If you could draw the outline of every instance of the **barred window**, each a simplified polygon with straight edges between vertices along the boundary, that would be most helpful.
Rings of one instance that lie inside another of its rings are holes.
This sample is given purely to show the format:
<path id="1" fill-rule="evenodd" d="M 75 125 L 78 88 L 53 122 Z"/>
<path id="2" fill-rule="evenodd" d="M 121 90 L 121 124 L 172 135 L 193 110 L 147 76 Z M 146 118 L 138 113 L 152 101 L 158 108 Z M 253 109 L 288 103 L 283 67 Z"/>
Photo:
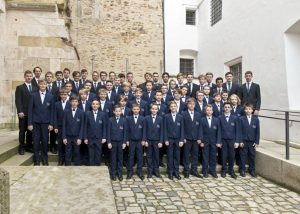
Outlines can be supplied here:
<path id="1" fill-rule="evenodd" d="M 222 0 L 211 0 L 211 26 L 215 25 L 218 22 L 222 19 Z"/>
<path id="2" fill-rule="evenodd" d="M 196 23 L 196 11 L 194 10 L 187 9 L 186 12 L 186 25 L 195 25 Z"/>
<path id="3" fill-rule="evenodd" d="M 239 84 L 237 85 L 242 85 L 242 62 L 235 64 L 230 66 L 230 70 L 233 74 L 234 77 L 233 82 Z"/>
<path id="4" fill-rule="evenodd" d="M 186 74 L 191 73 L 193 74 L 194 72 L 194 59 L 188 59 L 180 58 L 180 73 Z"/>

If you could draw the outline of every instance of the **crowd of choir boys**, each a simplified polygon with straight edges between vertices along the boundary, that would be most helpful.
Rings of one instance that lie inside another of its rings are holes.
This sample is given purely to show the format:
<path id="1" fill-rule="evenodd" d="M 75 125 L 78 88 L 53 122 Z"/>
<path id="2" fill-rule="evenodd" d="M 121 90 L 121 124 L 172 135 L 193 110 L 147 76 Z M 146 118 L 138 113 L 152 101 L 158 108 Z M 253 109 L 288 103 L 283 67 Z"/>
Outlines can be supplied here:
<path id="1" fill-rule="evenodd" d="M 170 179 L 181 179 L 178 165 L 183 164 L 183 174 L 186 179 L 191 175 L 206 178 L 209 174 L 217 179 L 216 167 L 217 161 L 222 165 L 221 176 L 225 178 L 227 173 L 233 178 L 237 178 L 233 168 L 235 161 L 238 162 L 240 175 L 244 178 L 246 170 L 245 165 L 248 160 L 250 176 L 255 177 L 255 150 L 259 143 L 260 131 L 258 115 L 261 101 L 259 85 L 252 82 L 253 73 L 249 70 L 245 74 L 246 83 L 240 86 L 233 82 L 233 74 L 229 72 L 225 74 L 226 82 L 220 77 L 215 79 L 216 84 L 212 83 L 214 74 L 210 73 L 198 76 L 198 85 L 195 81 L 193 74 L 184 75 L 180 73 L 172 80 L 168 73 L 163 73 L 161 83 L 158 73 L 145 73 L 145 83 L 139 84 L 134 82 L 133 73 L 119 74 L 93 71 L 92 80 L 88 80 L 88 71 L 84 69 L 72 72 L 73 81 L 70 77 L 71 73 L 68 68 L 55 73 L 47 72 L 43 79 L 41 67 L 35 67 L 32 72 L 28 70 L 24 73 L 25 83 L 17 86 L 15 98 L 19 122 L 19 154 L 23 155 L 25 150 L 34 153 L 34 165 L 48 165 L 48 149 L 53 153 L 58 153 L 58 165 L 80 165 L 99 166 L 103 160 L 109 166 L 112 180 L 123 179 L 122 172 L 123 166 L 127 167 L 127 179 L 131 179 L 134 173 L 133 167 L 136 163 L 136 172 L 139 178 L 144 179 L 142 167 L 147 165 L 147 179 L 153 176 L 161 177 L 159 167 L 165 167 L 163 156 L 167 157 L 167 172 Z M 199 161 L 202 165 L 202 176 L 198 171 Z"/>

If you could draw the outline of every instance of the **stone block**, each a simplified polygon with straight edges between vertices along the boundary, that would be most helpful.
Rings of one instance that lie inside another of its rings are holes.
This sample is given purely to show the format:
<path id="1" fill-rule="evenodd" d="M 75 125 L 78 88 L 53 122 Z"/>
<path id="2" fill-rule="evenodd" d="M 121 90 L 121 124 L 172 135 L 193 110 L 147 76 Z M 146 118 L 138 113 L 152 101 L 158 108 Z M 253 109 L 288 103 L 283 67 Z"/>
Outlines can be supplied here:
<path id="1" fill-rule="evenodd" d="M 43 71 L 49 71 L 50 69 L 50 59 L 48 58 L 41 58 L 27 57 L 29 58 L 24 59 L 23 64 L 23 69 L 25 70 L 29 69 L 27 70 L 32 70 L 35 66 L 39 66 L 41 67 Z"/>
<path id="2" fill-rule="evenodd" d="M 36 47 L 40 47 L 42 44 L 42 37 L 30 36 L 19 36 L 18 39 L 18 45 L 21 46 Z"/>
<path id="3" fill-rule="evenodd" d="M 9 181 L 9 173 L 3 169 L 0 168 L 0 213 L 3 214 L 8 214 L 10 211 L 10 193 L 9 188 L 10 190 Z"/>

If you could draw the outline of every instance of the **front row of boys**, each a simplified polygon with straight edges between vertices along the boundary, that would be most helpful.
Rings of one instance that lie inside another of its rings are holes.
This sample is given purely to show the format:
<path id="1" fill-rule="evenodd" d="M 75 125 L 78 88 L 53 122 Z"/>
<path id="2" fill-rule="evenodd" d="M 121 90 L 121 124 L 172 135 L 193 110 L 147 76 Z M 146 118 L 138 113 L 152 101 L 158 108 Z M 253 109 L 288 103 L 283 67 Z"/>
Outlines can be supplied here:
<path id="1" fill-rule="evenodd" d="M 122 180 L 123 151 L 127 146 L 129 150 L 129 158 L 127 168 L 127 179 L 132 178 L 134 161 L 136 156 L 138 177 L 143 180 L 144 176 L 142 171 L 143 161 L 143 147 L 146 147 L 147 165 L 147 178 L 154 176 L 160 177 L 159 166 L 160 157 L 159 150 L 164 144 L 167 148 L 167 166 L 169 179 L 173 180 L 173 176 L 179 180 L 180 149 L 184 144 L 183 151 L 184 178 L 188 178 L 190 174 L 197 177 L 202 177 L 197 170 L 198 162 L 199 144 L 203 149 L 203 166 L 202 171 L 204 178 L 210 174 L 216 179 L 216 153 L 217 147 L 222 148 L 222 167 L 221 176 L 225 178 L 227 171 L 232 178 L 236 178 L 233 168 L 235 155 L 235 148 L 240 147 L 240 175 L 245 177 L 245 164 L 248 158 L 250 175 L 255 177 L 255 149 L 259 143 L 259 121 L 257 117 L 252 116 L 253 106 L 249 104 L 245 104 L 245 115 L 239 118 L 231 113 L 232 108 L 230 103 L 223 103 L 224 112 L 218 117 L 213 116 L 213 105 L 207 104 L 205 108 L 205 117 L 195 110 L 196 102 L 194 98 L 187 99 L 187 110 L 179 113 L 181 102 L 173 101 L 169 102 L 170 113 L 164 115 L 160 112 L 163 105 L 158 101 L 150 105 L 150 114 L 140 113 L 148 109 L 138 97 L 140 90 L 136 90 L 137 99 L 131 101 L 132 116 L 124 117 L 124 104 L 114 106 L 113 114 L 109 115 L 105 108 L 105 102 L 100 92 L 100 100 L 93 100 L 91 104 L 91 110 L 85 112 L 79 108 L 79 100 L 77 96 L 68 97 L 68 91 L 60 89 L 60 101 L 53 103 L 51 95 L 45 92 L 46 84 L 42 79 L 39 83 L 40 90 L 32 95 L 29 105 L 28 128 L 33 130 L 34 150 L 34 164 L 39 166 L 39 145 L 42 141 L 42 165 L 48 165 L 47 154 L 48 131 L 54 129 L 58 136 L 59 164 L 71 165 L 72 158 L 75 165 L 80 165 L 80 144 L 84 142 L 88 147 L 90 165 L 100 165 L 102 146 L 106 141 L 111 153 L 111 176 L 113 180 Z M 54 109 L 53 121 L 51 109 Z"/>

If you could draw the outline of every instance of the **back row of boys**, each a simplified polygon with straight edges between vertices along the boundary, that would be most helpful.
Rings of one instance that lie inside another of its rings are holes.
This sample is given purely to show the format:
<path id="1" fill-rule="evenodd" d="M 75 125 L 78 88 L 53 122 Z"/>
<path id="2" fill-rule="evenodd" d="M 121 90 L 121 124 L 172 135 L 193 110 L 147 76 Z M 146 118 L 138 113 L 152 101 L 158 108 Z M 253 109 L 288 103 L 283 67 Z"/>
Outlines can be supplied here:
<path id="1" fill-rule="evenodd" d="M 101 102 L 95 101 L 96 97 L 90 91 L 92 83 L 87 80 L 84 85 L 85 89 L 79 90 L 80 100 L 80 107 L 84 111 L 91 110 L 84 116 L 77 117 L 78 101 L 72 92 L 73 85 L 70 81 L 64 84 L 64 89 L 59 90 L 60 100 L 54 104 L 56 98 L 46 91 L 50 91 L 48 79 L 53 75 L 49 71 L 46 75 L 46 81 L 42 80 L 38 81 L 39 92 L 33 93 L 29 103 L 28 120 L 29 130 L 34 130 L 33 138 L 35 155 L 35 164 L 38 165 L 38 152 L 39 142 L 43 142 L 42 157 L 43 164 L 48 165 L 47 154 L 48 131 L 53 129 L 58 134 L 58 138 L 66 145 L 66 157 L 64 157 L 64 146 L 59 142 L 60 163 L 64 161 L 69 165 L 72 157 L 72 146 L 74 151 L 75 164 L 80 165 L 78 144 L 80 144 L 79 139 L 85 139 L 84 142 L 88 145 L 89 149 L 90 165 L 99 165 L 100 163 L 102 142 L 108 141 L 109 147 L 112 147 L 112 160 L 111 173 L 113 180 L 118 176 L 120 180 L 122 177 L 121 172 L 122 162 L 121 158 L 122 147 L 129 145 L 132 137 L 137 129 L 133 129 L 132 133 L 128 132 L 125 124 L 119 126 L 120 130 L 114 130 L 117 132 L 110 135 L 108 134 L 119 124 L 117 111 L 120 110 L 120 116 L 128 116 L 137 112 L 141 117 L 146 116 L 151 119 L 156 114 L 154 109 L 157 107 L 157 114 L 158 118 L 165 115 L 165 123 L 160 119 L 162 124 L 156 124 L 155 118 L 152 125 L 161 130 L 160 138 L 155 140 L 158 141 L 149 146 L 152 140 L 147 138 L 143 132 L 141 141 L 143 145 L 147 145 L 148 178 L 154 174 L 159 177 L 158 164 L 159 160 L 158 149 L 163 144 L 167 145 L 168 157 L 168 167 L 169 179 L 175 177 L 180 178 L 178 170 L 179 160 L 177 156 L 180 148 L 185 142 L 184 157 L 183 155 L 185 169 L 184 176 L 188 177 L 191 170 L 192 175 L 200 176 L 197 172 L 197 165 L 194 152 L 198 153 L 198 149 L 192 148 L 192 143 L 188 146 L 189 139 L 185 136 L 193 135 L 190 125 L 193 124 L 193 114 L 206 119 L 213 122 L 215 118 L 222 114 L 223 110 L 226 112 L 226 106 L 230 107 L 229 114 L 242 115 L 243 111 L 239 105 L 239 98 L 235 95 L 231 96 L 232 108 L 230 103 L 222 102 L 222 98 L 219 93 L 215 93 L 214 98 L 214 103 L 212 99 L 206 100 L 205 96 L 210 94 L 210 86 L 204 86 L 202 91 L 197 91 L 196 94 L 197 101 L 190 99 L 183 100 L 182 91 L 188 87 L 183 86 L 181 90 L 177 89 L 172 91 L 172 95 L 161 92 L 165 90 L 169 92 L 165 85 L 161 85 L 161 91 L 152 92 L 153 83 L 150 81 L 145 82 L 146 92 L 142 93 L 142 90 L 138 88 L 132 93 L 132 97 L 129 96 L 130 88 L 130 84 L 123 82 L 123 95 L 118 95 L 119 98 L 112 99 L 113 91 L 110 95 L 110 90 L 113 86 L 111 81 L 106 81 L 106 89 L 100 89 L 98 94 Z M 206 178 L 209 171 L 216 178 L 215 167 L 215 154 L 209 146 L 205 146 L 206 137 L 203 130 L 194 129 L 195 131 L 193 140 L 199 144 L 204 147 L 203 164 L 203 173 Z M 236 177 L 232 169 L 233 164 L 232 157 L 234 157 L 234 148 L 238 145 L 229 143 L 228 146 L 224 146 L 226 142 L 223 136 L 224 132 L 220 132 L 219 126 L 209 124 L 209 129 L 216 129 L 216 139 L 213 143 L 219 145 L 224 144 L 222 151 L 223 167 L 222 176 L 226 175 L 227 158 L 229 162 L 229 172 L 232 177 Z M 112 124 L 105 125 L 106 119 L 101 119 L 97 121 L 97 116 L 93 119 L 100 124 L 104 129 L 100 132 L 95 129 L 95 124 L 91 124 L 90 128 L 87 128 L 89 119 L 94 117 L 87 117 L 93 112 L 98 114 L 98 109 L 107 117 L 111 117 L 110 121 L 118 122 L 112 126 Z M 250 137 L 251 139 L 256 138 L 251 147 L 245 147 L 246 153 L 249 152 L 254 166 L 253 153 L 253 146 L 258 145 L 259 135 L 259 124 L 257 118 L 254 117 L 252 124 L 250 118 L 249 126 L 258 131 L 255 137 Z M 169 130 L 178 136 L 178 134 L 183 133 L 178 139 L 171 136 L 169 140 L 165 140 L 169 137 L 167 118 L 174 113 L 173 120 L 175 126 Z M 128 167 L 128 178 L 132 177 L 132 171 L 134 146 L 129 146 L 130 153 Z M 124 135 L 121 139 L 125 138 L 119 150 L 113 145 L 114 137 L 120 136 L 122 128 Z M 177 115 L 180 121 L 181 116 L 188 113 L 192 123 L 189 121 L 184 125 L 177 121 Z M 29 81 L 33 74 L 29 71 L 25 71 L 25 82 L 29 92 L 31 91 Z M 232 128 L 237 132 L 233 135 L 227 133 L 231 138 L 236 135 L 234 142 L 240 142 L 236 136 L 240 136 L 239 128 Z M 167 103 L 166 97 L 175 101 L 169 102 L 169 106 L 171 114 L 168 114 L 168 109 L 164 103 Z M 62 113 L 66 107 L 73 113 L 71 117 L 65 116 L 69 114 Z M 80 129 L 71 127 L 75 125 L 81 121 L 85 121 Z M 187 163 L 190 155 L 192 155 L 192 165 L 190 171 Z M 231 122 L 228 119 L 227 123 L 234 127 L 239 127 L 238 122 Z M 138 175 L 142 178 L 140 163 L 140 158 L 138 158 Z M 243 158 L 241 158 L 241 175 L 244 176 Z M 201 127 L 202 122 L 196 119 L 194 125 Z M 87 137 L 93 137 L 100 140 L 93 143 Z M 250 167 L 250 174 L 255 176 L 255 169 Z M 77 139 L 73 138 L 68 139 L 72 135 L 81 136 Z M 148 132 L 150 128 L 145 129 L 140 123 L 139 127 Z M 112 106 L 118 102 L 119 103 L 112 112 Z M 253 109 L 253 105 L 248 105 L 248 108 Z M 92 101 L 91 108 L 90 106 L 88 99 Z M 156 129 L 148 133 L 152 135 Z M 177 126 L 181 131 L 175 131 Z M 76 108 L 72 103 L 77 102 Z M 240 146 L 244 148 L 245 142 Z M 144 153 L 136 151 L 139 155 Z M 71 104 L 67 101 L 70 97 Z M 69 109 L 69 105 L 74 111 Z M 253 115 L 248 115 L 251 119 Z M 208 160 L 210 167 L 208 170 Z M 71 123 L 66 125 L 67 121 Z M 92 130 L 95 131 L 93 136 Z M 134 107 L 138 109 L 134 111 Z M 116 161 L 113 157 L 117 157 Z"/>

